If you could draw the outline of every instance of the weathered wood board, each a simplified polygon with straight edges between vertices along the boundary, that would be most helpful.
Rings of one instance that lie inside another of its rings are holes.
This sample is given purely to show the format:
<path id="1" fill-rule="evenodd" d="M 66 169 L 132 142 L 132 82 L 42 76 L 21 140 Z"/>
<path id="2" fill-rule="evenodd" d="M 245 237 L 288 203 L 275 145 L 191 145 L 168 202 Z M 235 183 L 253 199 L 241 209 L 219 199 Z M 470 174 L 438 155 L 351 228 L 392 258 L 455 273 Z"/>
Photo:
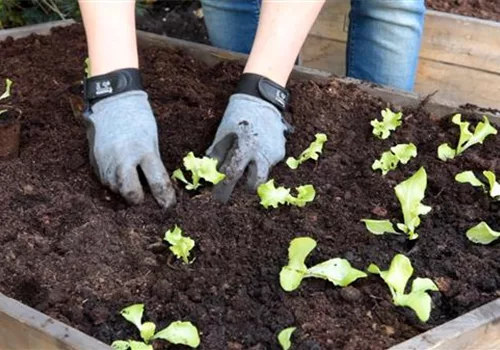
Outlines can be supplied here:
<path id="1" fill-rule="evenodd" d="M 0 293 L 0 349 L 13 350 L 110 350 L 110 347 L 78 331 Z M 389 350 L 457 350 L 500 349 L 500 298 L 494 301 L 392 348 Z M 213 64 L 227 60 L 245 61 L 246 56 L 225 51 L 202 45 L 142 32 L 138 32 L 140 45 L 153 45 L 172 48 L 182 48 L 197 58 L 209 64 Z M 420 97 L 415 94 L 396 91 L 362 83 L 352 79 L 342 79 L 356 84 L 368 92 L 400 106 L 414 105 L 420 102 Z M 62 21 L 19 29 L 20 30 L 0 31 L 0 41 L 9 36 L 19 38 L 33 33 L 48 34 L 52 26 L 72 24 L 72 21 Z M 332 78 L 329 73 L 298 66 L 293 73 L 295 78 L 300 79 L 324 80 Z M 430 102 L 425 106 L 432 114 L 441 116 L 461 110 L 454 106 Z M 500 123 L 500 116 L 492 116 L 493 122 Z"/>
<path id="2" fill-rule="evenodd" d="M 448 103 L 453 102 L 460 104 L 469 102 L 485 107 L 500 108 L 500 23 L 433 11 L 427 11 L 426 20 L 415 89 L 418 93 L 427 94 L 437 91 L 435 101 Z M 327 1 L 302 50 L 303 65 L 310 67 L 325 70 L 340 76 L 345 75 L 345 54 L 347 39 L 350 5 L 348 0 Z"/>

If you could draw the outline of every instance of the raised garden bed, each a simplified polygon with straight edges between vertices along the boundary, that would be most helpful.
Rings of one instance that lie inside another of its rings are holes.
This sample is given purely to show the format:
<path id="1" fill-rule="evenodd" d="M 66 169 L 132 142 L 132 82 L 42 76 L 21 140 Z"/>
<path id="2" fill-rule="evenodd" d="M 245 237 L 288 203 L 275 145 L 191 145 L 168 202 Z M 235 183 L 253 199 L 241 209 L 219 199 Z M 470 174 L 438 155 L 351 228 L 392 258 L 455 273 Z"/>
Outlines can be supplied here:
<path id="1" fill-rule="evenodd" d="M 372 136 L 369 121 L 391 104 L 367 93 L 366 89 L 405 105 L 416 100 L 381 89 L 373 89 L 342 80 L 292 81 L 291 88 L 294 97 L 288 119 L 297 128 L 287 146 L 287 154 L 297 155 L 308 145 L 314 133 L 325 132 L 330 139 L 318 164 L 306 163 L 293 172 L 281 163 L 270 176 L 289 187 L 311 182 L 316 187 L 317 199 L 305 208 L 262 209 L 256 196 L 238 188 L 227 206 L 212 201 L 208 188 L 194 195 L 178 187 L 178 205 L 172 211 L 162 212 L 150 197 L 141 207 L 128 208 L 120 199 L 103 188 L 92 174 L 87 159 L 87 144 L 76 101 L 86 53 L 82 28 L 77 26 L 57 30 L 50 37 L 33 37 L 0 43 L 0 76 L 14 79 L 13 103 L 23 111 L 20 158 L 0 164 L 0 241 L 3 247 L 0 288 L 1 292 L 109 344 L 112 340 L 138 336 L 117 312 L 132 302 L 145 302 L 148 317 L 163 326 L 177 319 L 191 320 L 202 331 L 202 349 L 277 349 L 276 333 L 287 326 L 298 326 L 294 341 L 297 349 L 375 349 L 388 348 L 500 297 L 500 245 L 476 246 L 466 239 L 465 231 L 483 219 L 498 231 L 498 206 L 478 191 L 453 181 L 454 174 L 465 169 L 500 171 L 496 158 L 500 151 L 500 140 L 495 136 L 451 162 L 443 163 L 436 158 L 436 148 L 443 142 L 456 142 L 458 134 L 448 118 L 439 121 L 440 113 L 451 109 L 419 104 L 403 107 L 404 123 L 391 139 L 381 142 Z M 161 153 L 169 171 L 177 168 L 188 151 L 201 155 L 210 142 L 242 67 L 235 62 L 210 66 L 185 54 L 152 46 L 141 49 L 144 79 L 159 123 Z M 320 244 L 309 260 L 311 264 L 337 256 L 349 259 L 354 266 L 364 270 L 371 261 L 385 268 L 396 253 L 404 253 L 412 260 L 416 275 L 438 281 L 442 293 L 433 293 L 434 309 L 428 324 L 419 323 L 411 311 L 393 306 L 386 285 L 376 276 L 358 281 L 347 292 L 324 281 L 306 280 L 297 292 L 285 293 L 278 284 L 279 271 L 286 262 L 288 243 L 296 236 L 312 236 Z M 398 236 L 376 237 L 367 232 L 359 220 L 366 217 L 399 218 L 401 214 L 392 187 L 408 177 L 423 164 L 430 176 L 425 203 L 434 209 L 423 220 L 418 241 L 410 242 Z M 412 141 L 419 149 L 418 159 L 384 177 L 370 169 L 372 161 L 393 144 Z M 172 259 L 167 247 L 158 244 L 165 231 L 178 223 L 197 243 L 194 264 L 186 266 Z M 494 342 L 499 318 L 497 301 L 487 308 L 493 314 L 474 336 Z M 145 35 L 158 45 L 163 39 Z"/>
<path id="2" fill-rule="evenodd" d="M 426 0 L 426 6 L 432 9 L 460 15 L 473 17 L 490 20 L 500 21 L 500 8 L 497 0 Z"/>

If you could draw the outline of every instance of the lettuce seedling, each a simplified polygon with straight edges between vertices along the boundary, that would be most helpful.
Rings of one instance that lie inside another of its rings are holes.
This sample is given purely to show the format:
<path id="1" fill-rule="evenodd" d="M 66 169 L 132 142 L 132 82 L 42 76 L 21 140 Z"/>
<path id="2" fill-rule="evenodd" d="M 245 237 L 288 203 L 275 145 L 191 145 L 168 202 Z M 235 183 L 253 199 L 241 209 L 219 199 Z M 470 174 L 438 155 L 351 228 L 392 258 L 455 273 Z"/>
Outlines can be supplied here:
<path id="1" fill-rule="evenodd" d="M 491 243 L 496 240 L 500 238 L 500 232 L 495 231 L 490 228 L 485 222 L 482 222 L 477 225 L 469 229 L 466 234 L 469 240 L 475 243 L 486 245 Z"/>
<path id="2" fill-rule="evenodd" d="M 422 322 L 426 322 L 430 316 L 432 301 L 427 291 L 438 291 L 438 288 L 433 281 L 427 278 L 415 278 L 412 284 L 411 292 L 405 295 L 405 290 L 409 279 L 413 273 L 413 268 L 409 259 L 405 256 L 401 254 L 397 254 L 391 262 L 389 270 L 385 271 L 381 271 L 377 265 L 371 264 L 368 268 L 369 273 L 379 274 L 384 281 L 388 285 L 395 305 L 410 308 L 416 312 L 417 316 Z"/>
<path id="3" fill-rule="evenodd" d="M 379 139 L 387 139 L 390 135 L 391 131 L 393 131 L 402 124 L 402 112 L 394 113 L 388 108 L 384 110 L 380 112 L 383 118 L 382 122 L 376 119 L 372 120 L 370 124 L 372 125 L 373 129 L 372 133 Z"/>
<path id="4" fill-rule="evenodd" d="M 496 200 L 500 200 L 500 184 L 496 181 L 496 177 L 494 173 L 490 171 L 483 171 L 483 176 L 487 179 L 489 187 L 489 192 L 486 188 L 486 185 L 482 183 L 480 179 L 476 177 L 472 171 L 465 171 L 460 173 L 455 176 L 455 180 L 460 183 L 468 183 L 475 187 L 480 187 L 486 192 L 488 192 L 491 197 Z"/>
<path id="5" fill-rule="evenodd" d="M 427 177 L 425 169 L 422 166 L 416 173 L 406 180 L 402 182 L 395 187 L 395 191 L 396 195 L 399 200 L 402 210 L 404 219 L 404 223 L 398 223 L 397 228 L 408 235 L 410 240 L 418 238 L 418 234 L 414 231 L 421 223 L 420 215 L 426 215 L 431 211 L 431 207 L 425 205 L 421 203 L 424 198 L 427 184 Z M 378 235 L 386 233 L 397 233 L 389 220 L 374 220 L 364 219 L 360 221 L 365 223 L 367 229 L 372 233 Z"/>
<path id="6" fill-rule="evenodd" d="M 460 130 L 460 137 L 456 149 L 451 148 L 448 144 L 441 144 L 438 148 L 438 158 L 443 161 L 446 161 L 459 155 L 472 146 L 476 144 L 482 144 L 487 136 L 497 134 L 497 130 L 492 126 L 486 116 L 483 117 L 484 121 L 477 124 L 473 133 L 469 129 L 470 123 L 466 121 L 461 122 L 461 114 L 456 114 L 452 119 L 453 123 L 459 126 Z"/>
<path id="7" fill-rule="evenodd" d="M 148 322 L 142 323 L 142 318 L 144 310 L 144 304 L 135 304 L 125 308 L 121 311 L 121 315 L 128 321 L 136 326 L 139 331 L 143 342 L 130 340 L 126 341 L 120 340 L 114 341 L 110 346 L 116 350 L 153 350 L 152 341 L 158 339 L 165 340 L 173 344 L 180 344 L 196 348 L 199 346 L 200 342 L 199 334 L 197 328 L 189 322 L 176 321 L 172 323 L 167 327 L 155 334 L 156 326 L 153 322 Z"/>
<path id="8" fill-rule="evenodd" d="M 84 67 L 85 74 L 87 78 L 90 78 L 90 70 L 91 68 L 90 63 L 90 59 L 87 57 L 84 62 L 85 68 Z"/>
<path id="9" fill-rule="evenodd" d="M 327 280 L 338 286 L 344 287 L 350 284 L 359 278 L 366 277 L 365 273 L 352 267 L 348 261 L 344 259 L 338 258 L 331 259 L 309 268 L 305 264 L 305 260 L 316 246 L 316 241 L 308 237 L 300 237 L 292 240 L 288 250 L 288 265 L 284 266 L 280 273 L 280 285 L 284 290 L 289 292 L 298 288 L 303 279 L 313 277 Z"/>
<path id="10" fill-rule="evenodd" d="M 399 162 L 403 164 L 407 164 L 411 158 L 417 157 L 417 150 L 416 146 L 412 143 L 408 144 L 399 144 L 393 147 L 388 151 L 384 152 L 379 160 L 375 160 L 372 165 L 372 169 L 375 170 L 380 169 L 385 176 L 389 171 L 396 169 Z"/>
<path id="11" fill-rule="evenodd" d="M 6 87 L 4 92 L 0 97 L 0 101 L 9 98 L 11 95 L 11 87 L 13 83 L 12 80 L 11 80 L 7 78 L 5 81 Z M 0 110 L 0 115 L 1 115 L 8 111 L 7 109 L 4 109 Z"/>
<path id="12" fill-rule="evenodd" d="M 186 183 L 186 190 L 196 190 L 200 185 L 200 179 L 216 184 L 225 179 L 225 175 L 217 171 L 217 160 L 206 157 L 200 158 L 195 157 L 193 152 L 189 152 L 187 156 L 183 158 L 184 167 L 191 172 L 192 179 L 192 183 L 186 179 L 181 169 L 174 170 L 172 177 Z"/>
<path id="13" fill-rule="evenodd" d="M 183 232 L 181 228 L 176 225 L 173 229 L 169 230 L 165 233 L 164 240 L 171 244 L 170 249 L 174 255 L 178 258 L 183 260 L 185 264 L 189 263 L 189 257 L 191 249 L 195 246 L 195 241 L 187 236 L 183 236 Z"/>
<path id="14" fill-rule="evenodd" d="M 291 346 L 291 340 L 290 340 L 293 333 L 296 329 L 296 327 L 289 327 L 287 328 L 282 330 L 278 335 L 278 341 L 281 346 L 282 350 L 289 350 Z"/>
<path id="15" fill-rule="evenodd" d="M 261 200 L 260 204 L 266 209 L 270 207 L 276 208 L 280 205 L 286 204 L 300 207 L 304 207 L 308 203 L 313 201 L 316 193 L 314 187 L 311 185 L 304 185 L 296 188 L 297 194 L 296 198 L 290 194 L 290 189 L 283 187 L 276 188 L 273 179 L 272 179 L 258 187 L 257 192 Z"/>
<path id="16" fill-rule="evenodd" d="M 316 161 L 321 153 L 325 142 L 327 141 L 327 134 L 319 133 L 315 135 L 315 141 L 312 142 L 308 148 L 301 153 L 298 159 L 296 159 L 293 157 L 289 157 L 285 163 L 292 169 L 297 169 L 299 165 L 308 160 L 311 159 Z"/>

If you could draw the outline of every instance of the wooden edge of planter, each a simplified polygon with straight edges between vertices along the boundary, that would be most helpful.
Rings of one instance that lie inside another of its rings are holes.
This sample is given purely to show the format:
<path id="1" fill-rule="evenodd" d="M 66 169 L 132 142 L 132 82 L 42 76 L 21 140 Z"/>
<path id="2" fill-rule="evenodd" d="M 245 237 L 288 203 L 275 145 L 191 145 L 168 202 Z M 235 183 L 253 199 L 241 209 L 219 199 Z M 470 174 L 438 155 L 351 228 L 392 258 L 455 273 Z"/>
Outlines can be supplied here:
<path id="1" fill-rule="evenodd" d="M 500 349 L 500 299 L 497 299 L 453 320 L 397 345 L 388 350 L 415 350 L 419 349 L 448 350 L 454 349 L 467 350 L 495 350 Z"/>
<path id="2" fill-rule="evenodd" d="M 46 350 L 109 350 L 110 347 L 23 304 L 7 297 L 0 293 L 0 344 L 9 349 L 31 349 L 38 348 Z M 453 349 L 500 349 L 500 298 L 431 330 L 393 347 L 389 350 L 432 349 L 446 350 Z M 193 43 L 149 33 L 138 31 L 140 45 L 152 45 L 163 47 L 184 49 L 196 58 L 210 65 L 223 61 L 232 60 L 242 62 L 246 61 L 246 55 L 231 52 L 200 44 Z M 369 93 L 401 106 L 415 105 L 421 103 L 421 95 L 403 92 L 372 85 L 348 78 L 338 78 L 342 81 L 355 84 Z M 18 34 L 15 29 L 0 32 L 0 41 L 9 36 L 18 38 L 32 34 L 49 34 L 52 27 L 72 24 L 74 21 L 61 21 L 37 25 L 18 29 Z M 333 77 L 330 73 L 303 67 L 295 67 L 293 75 L 295 79 L 309 79 L 317 81 L 324 81 Z M 428 111 L 439 116 L 463 111 L 455 106 L 440 104 L 430 101 L 424 106 Z M 500 115 L 490 115 L 493 122 L 500 123 Z M 467 110 L 465 113 L 484 114 L 480 111 L 473 111 Z"/>
<path id="3" fill-rule="evenodd" d="M 110 347 L 91 337 L 25 305 L 0 293 L 0 348 L 12 350 L 29 350 L 33 349 L 54 350 L 111 350 Z"/>

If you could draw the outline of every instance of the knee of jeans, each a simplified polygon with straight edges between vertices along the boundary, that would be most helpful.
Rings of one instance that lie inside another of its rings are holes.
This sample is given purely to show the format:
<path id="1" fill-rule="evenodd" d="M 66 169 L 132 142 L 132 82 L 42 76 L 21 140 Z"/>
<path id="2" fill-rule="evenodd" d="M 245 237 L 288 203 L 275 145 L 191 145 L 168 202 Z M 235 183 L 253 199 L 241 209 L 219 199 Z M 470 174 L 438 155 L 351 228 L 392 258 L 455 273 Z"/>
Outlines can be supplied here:
<path id="1" fill-rule="evenodd" d="M 426 9 L 425 4 L 425 0 L 368 0 L 352 0 L 352 9 L 353 15 L 364 16 L 369 17 L 391 23 L 395 23 L 404 26 L 414 27 L 418 28 L 422 27 Z"/>

